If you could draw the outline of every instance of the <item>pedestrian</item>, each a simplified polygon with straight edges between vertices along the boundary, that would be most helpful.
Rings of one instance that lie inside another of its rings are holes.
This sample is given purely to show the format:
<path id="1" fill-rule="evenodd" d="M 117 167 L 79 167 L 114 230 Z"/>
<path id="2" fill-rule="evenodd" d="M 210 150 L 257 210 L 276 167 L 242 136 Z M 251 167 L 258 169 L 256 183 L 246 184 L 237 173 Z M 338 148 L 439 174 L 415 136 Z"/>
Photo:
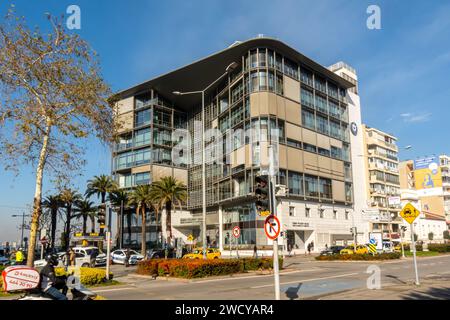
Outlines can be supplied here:
<path id="1" fill-rule="evenodd" d="M 314 251 L 314 243 L 315 242 L 311 241 L 311 251 Z"/>
<path id="2" fill-rule="evenodd" d="M 129 267 L 129 262 L 131 254 L 130 248 L 128 247 L 126 251 L 125 263 L 125 267 Z"/>
<path id="3" fill-rule="evenodd" d="M 76 256 L 75 252 L 73 248 L 70 248 L 69 253 L 69 260 L 70 266 L 75 266 L 76 264 Z"/>
<path id="4" fill-rule="evenodd" d="M 17 252 L 16 251 L 15 259 L 16 263 L 14 264 L 19 265 L 23 265 L 24 263 L 24 259 L 25 259 L 23 251 L 23 248 L 19 248 Z"/>
<path id="5" fill-rule="evenodd" d="M 6 242 L 5 249 L 5 257 L 8 258 L 10 257 L 10 247 L 9 242 Z"/>
<path id="6" fill-rule="evenodd" d="M 289 241 L 287 248 L 288 246 L 287 250 L 288 248 L 288 256 L 291 257 L 292 247 L 292 245 Z"/>
<path id="7" fill-rule="evenodd" d="M 257 249 L 257 245 L 255 244 L 253 249 L 254 253 L 253 252 L 253 257 L 256 258 L 258 257 Z"/>
<path id="8" fill-rule="evenodd" d="M 307 247 L 308 253 L 309 256 L 311 252 L 311 243 L 309 243 Z"/>
<path id="9" fill-rule="evenodd" d="M 328 246 L 329 245 L 325 244 L 325 250 L 328 250 Z"/>

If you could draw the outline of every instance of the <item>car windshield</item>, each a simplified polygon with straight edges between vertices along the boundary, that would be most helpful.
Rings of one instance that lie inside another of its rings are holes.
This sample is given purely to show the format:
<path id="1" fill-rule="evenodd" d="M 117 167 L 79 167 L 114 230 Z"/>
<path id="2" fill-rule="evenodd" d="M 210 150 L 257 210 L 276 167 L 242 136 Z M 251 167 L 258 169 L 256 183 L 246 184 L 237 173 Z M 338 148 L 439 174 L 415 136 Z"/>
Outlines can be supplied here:
<path id="1" fill-rule="evenodd" d="M 86 253 L 89 255 L 94 255 L 92 254 L 98 255 L 99 253 L 99 249 L 86 249 Z"/>
<path id="2" fill-rule="evenodd" d="M 140 254 L 139 253 L 133 250 L 131 250 L 130 253 L 136 255 Z"/>

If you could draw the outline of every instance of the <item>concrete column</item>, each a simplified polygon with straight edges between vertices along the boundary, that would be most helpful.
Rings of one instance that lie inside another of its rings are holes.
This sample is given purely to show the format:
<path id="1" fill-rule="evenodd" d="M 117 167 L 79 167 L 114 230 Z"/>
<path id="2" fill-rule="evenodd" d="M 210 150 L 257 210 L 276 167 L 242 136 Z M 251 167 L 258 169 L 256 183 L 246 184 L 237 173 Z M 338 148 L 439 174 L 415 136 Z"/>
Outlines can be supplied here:
<path id="1" fill-rule="evenodd" d="M 222 253 L 223 249 L 223 213 L 222 206 L 219 206 L 218 214 L 219 216 L 219 249 Z"/>

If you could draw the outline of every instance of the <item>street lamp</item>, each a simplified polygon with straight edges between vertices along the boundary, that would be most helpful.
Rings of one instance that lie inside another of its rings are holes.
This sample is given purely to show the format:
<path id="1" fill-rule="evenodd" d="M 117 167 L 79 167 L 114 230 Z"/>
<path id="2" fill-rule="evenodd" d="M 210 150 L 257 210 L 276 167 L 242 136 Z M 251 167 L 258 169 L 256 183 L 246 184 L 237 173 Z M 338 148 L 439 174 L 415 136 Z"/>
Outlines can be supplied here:
<path id="1" fill-rule="evenodd" d="M 20 247 L 24 248 L 23 247 L 24 233 L 25 221 L 25 217 L 29 217 L 31 216 L 30 214 L 26 214 L 23 212 L 22 214 L 18 215 L 12 215 L 12 217 L 22 217 L 21 232 L 21 243 Z"/>
<path id="2" fill-rule="evenodd" d="M 230 72 L 234 70 L 239 65 L 235 62 L 233 62 L 227 66 L 224 73 L 205 88 L 203 90 L 187 92 L 173 91 L 173 94 L 179 96 L 193 94 L 201 94 L 202 98 L 202 216 L 203 220 L 202 225 L 203 233 L 202 237 L 203 247 L 203 259 L 207 259 L 206 250 L 206 193 L 205 154 L 205 92 Z"/>

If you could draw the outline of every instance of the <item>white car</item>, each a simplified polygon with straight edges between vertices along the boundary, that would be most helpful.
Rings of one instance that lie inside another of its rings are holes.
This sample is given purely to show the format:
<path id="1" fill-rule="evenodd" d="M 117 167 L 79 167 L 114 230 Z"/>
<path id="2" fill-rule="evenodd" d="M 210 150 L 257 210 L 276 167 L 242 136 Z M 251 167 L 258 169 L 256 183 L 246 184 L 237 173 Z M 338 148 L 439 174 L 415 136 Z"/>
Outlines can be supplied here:
<path id="1" fill-rule="evenodd" d="M 111 253 L 111 259 L 113 263 L 121 264 L 125 264 L 126 254 L 127 249 L 118 249 L 112 252 Z M 129 263 L 132 264 L 137 264 L 137 262 L 145 258 L 144 257 L 144 256 L 133 250 L 130 250 L 130 256 Z"/>
<path id="2" fill-rule="evenodd" d="M 5 266 L 9 264 L 9 259 L 1 255 L 0 256 L 0 266 L 5 265 Z"/>
<path id="3" fill-rule="evenodd" d="M 95 262 L 93 267 L 106 265 L 106 254 L 102 253 L 100 253 L 99 247 L 95 247 L 91 246 L 93 247 L 74 247 L 73 250 L 75 251 L 76 255 L 76 260 L 82 258 L 86 261 L 82 263 L 81 266 L 91 266 L 91 262 L 90 260 L 92 255 L 96 256 L 95 257 Z M 76 265 L 79 265 L 77 260 Z"/>
<path id="4" fill-rule="evenodd" d="M 58 258 L 58 263 L 57 267 L 62 267 L 64 266 L 63 259 L 65 252 L 59 252 L 58 254 L 57 252 Z M 44 267 L 47 263 L 45 259 L 41 259 L 39 260 L 35 260 L 34 263 L 34 267 Z"/>

